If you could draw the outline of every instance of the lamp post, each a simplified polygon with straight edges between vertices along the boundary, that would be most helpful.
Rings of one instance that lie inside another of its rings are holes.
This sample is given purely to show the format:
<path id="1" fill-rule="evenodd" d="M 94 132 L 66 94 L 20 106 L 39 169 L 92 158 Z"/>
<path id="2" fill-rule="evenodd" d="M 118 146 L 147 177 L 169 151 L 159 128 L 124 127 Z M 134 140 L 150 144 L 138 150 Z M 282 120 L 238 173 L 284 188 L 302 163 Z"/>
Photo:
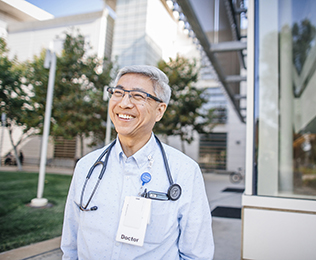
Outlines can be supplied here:
<path id="1" fill-rule="evenodd" d="M 47 205 L 48 201 L 46 198 L 43 198 L 44 185 L 45 177 L 45 172 L 47 152 L 47 148 L 49 135 L 50 125 L 51 114 L 53 98 L 54 85 L 55 81 L 56 61 L 56 53 L 52 50 L 47 50 L 44 64 L 44 68 L 50 68 L 49 74 L 49 78 L 47 94 L 46 103 L 45 115 L 44 124 L 43 137 L 41 151 L 40 169 L 39 174 L 37 194 L 37 198 L 32 199 L 30 206 L 35 207 L 42 207 Z"/>
<path id="2" fill-rule="evenodd" d="M 104 92 L 103 99 L 104 101 L 108 101 L 107 119 L 106 129 L 106 133 L 105 144 L 106 145 L 110 143 L 111 131 L 111 121 L 109 113 L 109 107 L 108 94 L 107 90 L 108 86 L 105 86 L 104 88 Z"/>
<path id="3" fill-rule="evenodd" d="M 1 138 L 0 147 L 0 166 L 2 166 L 2 149 L 4 134 L 5 126 L 6 118 L 6 114 L 4 113 L 3 112 L 1 116 L 2 128 Z"/>

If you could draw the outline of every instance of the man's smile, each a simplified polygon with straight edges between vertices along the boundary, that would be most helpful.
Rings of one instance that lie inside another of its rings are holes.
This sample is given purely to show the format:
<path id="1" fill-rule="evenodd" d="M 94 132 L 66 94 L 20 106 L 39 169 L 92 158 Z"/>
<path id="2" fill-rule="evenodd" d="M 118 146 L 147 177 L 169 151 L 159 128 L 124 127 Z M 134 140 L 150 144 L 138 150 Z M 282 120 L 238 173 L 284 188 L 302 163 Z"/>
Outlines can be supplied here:
<path id="1" fill-rule="evenodd" d="M 136 117 L 126 114 L 118 114 L 118 117 L 124 119 L 131 119 Z"/>

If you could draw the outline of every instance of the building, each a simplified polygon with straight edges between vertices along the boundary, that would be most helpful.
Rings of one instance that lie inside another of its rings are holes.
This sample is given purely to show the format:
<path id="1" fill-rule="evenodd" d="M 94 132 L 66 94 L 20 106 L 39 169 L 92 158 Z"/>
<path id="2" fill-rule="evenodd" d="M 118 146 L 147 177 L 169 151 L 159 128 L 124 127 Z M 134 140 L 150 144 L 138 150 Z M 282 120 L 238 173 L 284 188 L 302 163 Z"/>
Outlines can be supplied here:
<path id="1" fill-rule="evenodd" d="M 41 21 L 55 18 L 54 16 L 39 8 L 25 1 L 20 1 L 0 0 L 0 33 L 1 37 L 6 37 L 8 33 L 7 28 L 8 25 L 14 23 L 18 23 L 32 21 Z"/>
<path id="2" fill-rule="evenodd" d="M 156 65 L 161 58 L 166 60 L 170 57 L 175 57 L 177 53 L 188 58 L 199 58 L 203 67 L 197 87 L 207 87 L 212 95 L 208 106 L 214 108 L 218 116 L 217 125 L 211 134 L 203 136 L 196 135 L 195 141 L 186 147 L 187 154 L 200 163 L 205 172 L 214 171 L 222 172 L 244 170 L 246 137 L 245 132 L 246 127 L 245 120 L 245 76 L 240 76 L 241 73 L 245 73 L 244 62 L 244 54 L 240 51 L 239 55 L 234 49 L 220 47 L 220 43 L 235 40 L 235 31 L 231 30 L 232 24 L 231 14 L 233 10 L 222 1 L 217 0 L 209 1 L 203 0 L 191 1 L 194 6 L 187 9 L 196 10 L 202 25 L 205 29 L 205 35 L 208 41 L 217 45 L 216 55 L 220 58 L 221 66 L 227 76 L 223 81 L 217 69 L 218 65 L 208 59 L 208 53 L 201 47 L 203 43 L 194 30 L 194 26 L 181 11 L 181 5 L 174 1 L 156 0 L 136 0 L 132 1 L 118 0 L 114 1 L 104 1 L 113 8 L 106 8 L 97 12 L 57 18 L 41 21 L 7 23 L 7 40 L 12 56 L 16 55 L 21 60 L 31 59 L 34 54 L 38 55 L 41 50 L 48 47 L 51 41 L 55 41 L 55 45 L 61 46 L 63 38 L 56 39 L 57 35 L 70 28 L 79 28 L 81 33 L 90 41 L 94 52 L 98 53 L 99 57 L 110 56 L 118 61 L 119 65 L 141 64 Z M 58 165 L 72 167 L 76 153 L 62 159 L 53 158 L 57 148 L 52 142 L 48 150 L 48 161 Z M 25 162 L 39 164 L 40 137 L 34 137 L 22 145 L 35 147 L 34 152 L 25 157 Z M 167 140 L 170 145 L 180 149 L 180 140 L 174 137 Z M 71 144 L 74 151 L 77 144 Z M 84 154 L 90 151 L 86 148 Z M 11 12 L 15 9 L 13 5 Z"/>
<path id="3" fill-rule="evenodd" d="M 315 259 L 316 253 L 314 242 L 316 238 L 316 116 L 315 110 L 316 98 L 315 73 L 316 49 L 315 44 L 316 20 L 313 14 L 316 10 L 316 2 L 311 0 L 297 1 L 284 1 L 250 0 L 248 11 L 249 26 L 248 31 L 248 89 L 246 184 L 246 188 L 242 199 L 243 215 L 242 259 Z"/>

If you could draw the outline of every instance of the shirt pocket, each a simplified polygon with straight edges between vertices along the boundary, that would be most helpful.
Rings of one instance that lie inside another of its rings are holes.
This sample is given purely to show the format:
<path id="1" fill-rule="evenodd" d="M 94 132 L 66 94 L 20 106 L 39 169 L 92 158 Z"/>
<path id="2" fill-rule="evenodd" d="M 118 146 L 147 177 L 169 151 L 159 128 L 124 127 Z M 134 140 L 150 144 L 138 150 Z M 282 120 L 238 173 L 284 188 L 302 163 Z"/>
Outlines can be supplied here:
<path id="1" fill-rule="evenodd" d="M 177 224 L 176 223 L 175 221 L 172 221 L 174 213 L 174 212 L 171 201 L 164 201 L 152 200 L 151 205 L 151 209 L 150 222 L 147 226 L 147 228 L 144 242 L 147 243 L 160 243 L 167 237 L 171 230 L 173 225 Z"/>

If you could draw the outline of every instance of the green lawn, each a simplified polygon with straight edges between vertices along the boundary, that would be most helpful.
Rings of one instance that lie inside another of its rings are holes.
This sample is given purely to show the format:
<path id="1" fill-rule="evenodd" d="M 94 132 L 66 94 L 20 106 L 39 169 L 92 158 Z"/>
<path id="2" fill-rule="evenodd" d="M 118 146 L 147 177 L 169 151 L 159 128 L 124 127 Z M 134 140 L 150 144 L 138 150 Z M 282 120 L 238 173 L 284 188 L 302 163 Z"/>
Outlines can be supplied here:
<path id="1" fill-rule="evenodd" d="M 31 199 L 35 198 L 37 193 L 38 173 L 20 172 L 0 172 L 0 252 L 27 245 L 56 237 L 61 235 L 64 209 L 66 199 L 71 179 L 72 176 L 52 174 L 46 174 L 45 179 L 44 198 L 47 198 L 53 206 L 49 208 L 32 208 L 26 205 L 30 203 Z"/>

